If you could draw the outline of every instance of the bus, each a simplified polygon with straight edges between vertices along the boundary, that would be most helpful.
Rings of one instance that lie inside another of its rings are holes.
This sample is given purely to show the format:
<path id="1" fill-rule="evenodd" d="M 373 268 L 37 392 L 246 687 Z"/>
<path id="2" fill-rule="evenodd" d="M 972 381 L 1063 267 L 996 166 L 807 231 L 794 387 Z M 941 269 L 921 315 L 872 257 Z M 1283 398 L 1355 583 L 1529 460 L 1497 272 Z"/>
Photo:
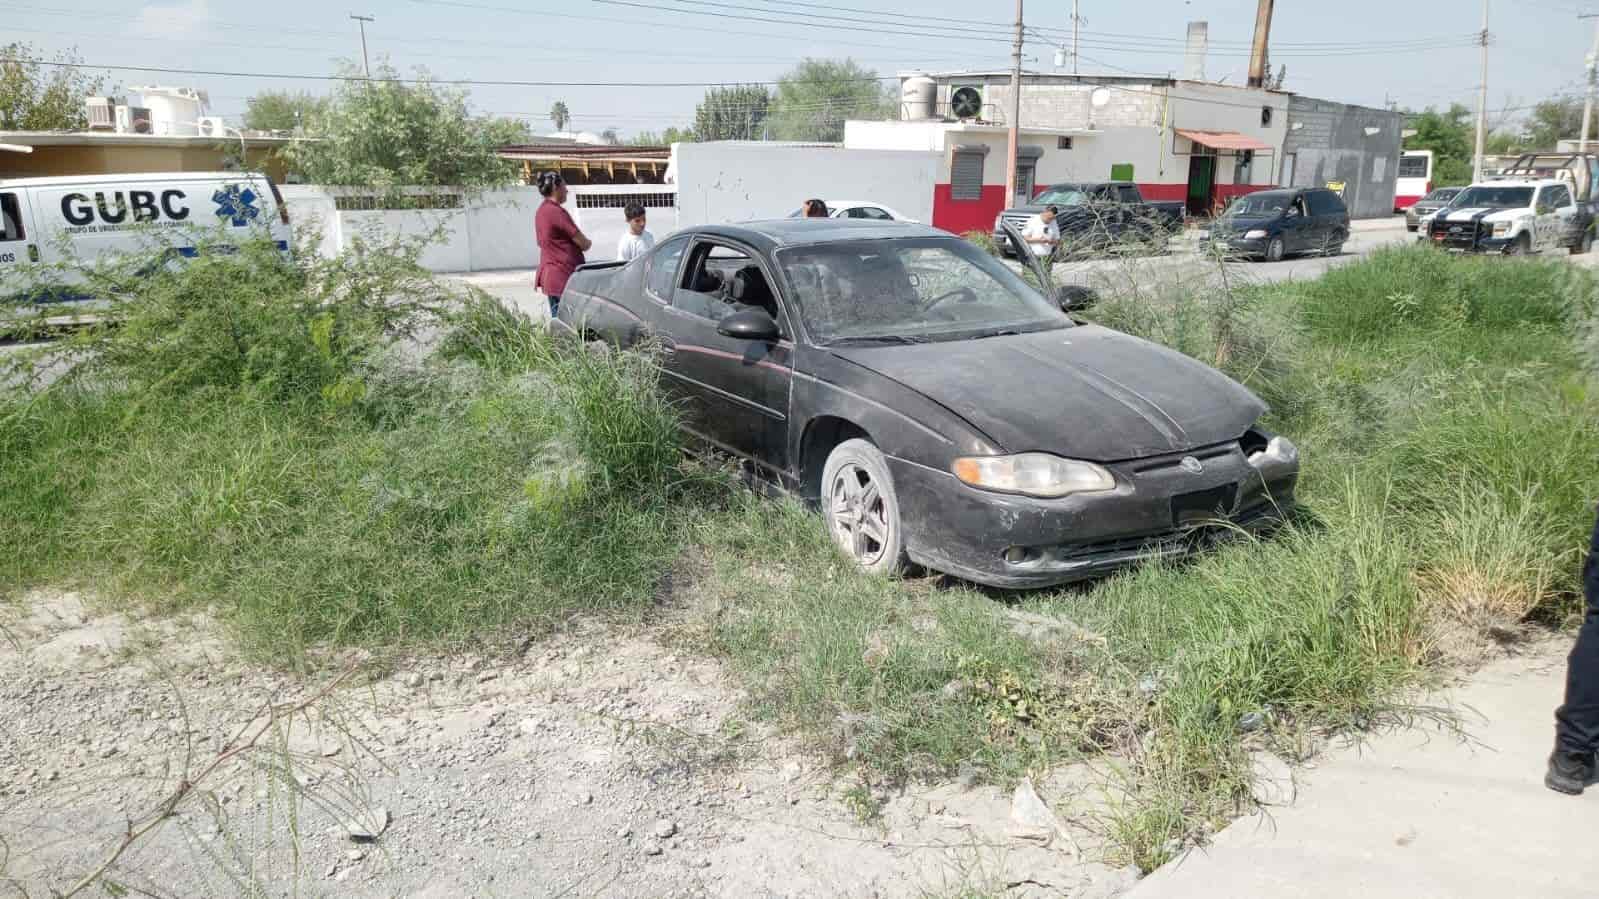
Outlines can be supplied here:
<path id="1" fill-rule="evenodd" d="M 1434 153 L 1428 150 L 1408 150 L 1402 152 L 1398 165 L 1394 203 L 1394 213 L 1402 212 L 1433 190 Z"/>

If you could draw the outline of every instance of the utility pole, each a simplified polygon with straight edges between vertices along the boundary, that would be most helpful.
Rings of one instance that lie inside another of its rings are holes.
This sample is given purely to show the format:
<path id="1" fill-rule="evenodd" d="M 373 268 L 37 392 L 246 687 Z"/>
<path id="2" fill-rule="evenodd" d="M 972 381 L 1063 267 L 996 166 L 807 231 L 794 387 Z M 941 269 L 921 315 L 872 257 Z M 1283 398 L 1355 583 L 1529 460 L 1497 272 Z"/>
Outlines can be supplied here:
<path id="1" fill-rule="evenodd" d="M 1023 55 L 1024 28 L 1023 15 L 1023 0 L 1016 0 L 1015 40 L 1013 45 L 1011 83 L 1011 113 L 1009 117 L 1006 193 L 1007 206 L 1015 201 L 1018 180 L 1017 157 L 1019 150 L 1019 121 L 1021 106 L 1021 71 Z"/>
<path id="2" fill-rule="evenodd" d="M 1072 60 L 1073 64 L 1073 74 L 1079 74 L 1079 36 L 1081 20 L 1079 13 L 1079 0 L 1073 0 L 1072 18 L 1073 26 Z"/>
<path id="3" fill-rule="evenodd" d="M 1587 93 L 1580 136 L 1579 152 L 1586 152 L 1588 148 L 1590 130 L 1595 102 L 1596 89 L 1599 89 L 1599 14 L 1580 14 L 1578 19 L 1596 19 L 1594 45 L 1585 60 L 1587 76 Z"/>
<path id="4" fill-rule="evenodd" d="M 1259 0 L 1257 7 L 1257 15 L 1247 82 L 1248 87 L 1260 88 L 1265 86 L 1268 65 L 1267 56 L 1270 31 L 1274 8 L 1274 0 Z"/>
<path id="5" fill-rule="evenodd" d="M 375 21 L 375 17 L 352 14 L 349 17 L 353 20 L 357 21 L 360 29 L 364 75 L 370 80 L 371 74 L 368 58 L 367 44 L 364 31 L 365 24 Z"/>
<path id="6" fill-rule="evenodd" d="M 1489 47 L 1489 14 L 1490 0 L 1484 0 L 1483 21 L 1479 39 L 1482 50 L 1482 66 L 1475 140 L 1475 150 L 1473 168 L 1473 182 L 1482 181 L 1485 149 L 1487 112 Z"/>

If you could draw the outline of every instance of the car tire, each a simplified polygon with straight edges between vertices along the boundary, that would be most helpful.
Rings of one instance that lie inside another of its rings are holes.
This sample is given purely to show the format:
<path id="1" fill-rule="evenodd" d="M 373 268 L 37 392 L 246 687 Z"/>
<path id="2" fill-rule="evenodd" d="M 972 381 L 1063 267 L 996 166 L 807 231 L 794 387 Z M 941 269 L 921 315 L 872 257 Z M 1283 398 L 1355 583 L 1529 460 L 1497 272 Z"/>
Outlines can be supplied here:
<path id="1" fill-rule="evenodd" d="M 1506 250 L 1506 255 L 1517 256 L 1525 256 L 1531 254 L 1531 244 L 1529 235 L 1524 232 L 1515 239 Z"/>
<path id="2" fill-rule="evenodd" d="M 824 467 L 821 486 L 821 507 L 829 534 L 837 545 L 868 573 L 894 576 L 904 570 L 906 561 L 903 527 L 896 492 L 883 454 L 869 440 L 851 439 L 841 443 L 830 452 Z"/>
<path id="3" fill-rule="evenodd" d="M 1594 241 L 1593 231 L 1589 230 L 1585 230 L 1579 239 L 1577 244 L 1569 248 L 1570 255 L 1583 255 L 1588 253 L 1592 249 Z"/>
<path id="4" fill-rule="evenodd" d="M 1285 245 L 1283 240 L 1279 237 L 1271 238 L 1264 255 L 1264 260 L 1268 262 L 1281 262 L 1285 255 Z"/>
<path id="5" fill-rule="evenodd" d="M 1419 225 L 1407 225 L 1407 231 L 1414 233 L 1419 230 Z"/>

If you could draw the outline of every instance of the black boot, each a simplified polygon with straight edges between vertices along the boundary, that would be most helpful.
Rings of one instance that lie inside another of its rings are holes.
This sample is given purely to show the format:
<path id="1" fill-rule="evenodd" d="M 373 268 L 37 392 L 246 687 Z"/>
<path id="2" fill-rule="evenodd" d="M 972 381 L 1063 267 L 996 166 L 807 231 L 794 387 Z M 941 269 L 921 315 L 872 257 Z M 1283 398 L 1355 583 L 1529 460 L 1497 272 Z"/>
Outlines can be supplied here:
<path id="1" fill-rule="evenodd" d="M 1586 787 L 1599 782 L 1596 778 L 1595 758 L 1593 754 L 1579 755 L 1556 750 L 1550 757 L 1544 783 L 1548 788 L 1561 793 L 1571 795 L 1580 795 Z"/>

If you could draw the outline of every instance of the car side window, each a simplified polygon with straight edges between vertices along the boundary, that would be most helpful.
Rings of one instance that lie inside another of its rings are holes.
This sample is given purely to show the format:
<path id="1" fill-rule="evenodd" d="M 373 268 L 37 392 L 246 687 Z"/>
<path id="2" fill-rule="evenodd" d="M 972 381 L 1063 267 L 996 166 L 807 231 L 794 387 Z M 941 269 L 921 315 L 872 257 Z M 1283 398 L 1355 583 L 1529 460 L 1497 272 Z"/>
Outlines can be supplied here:
<path id="1" fill-rule="evenodd" d="M 856 207 L 850 211 L 850 217 L 878 221 L 891 221 L 892 217 L 882 209 L 875 207 L 865 206 L 867 207 Z"/>
<path id="2" fill-rule="evenodd" d="M 1129 185 L 1123 185 L 1118 188 L 1120 196 L 1120 202 L 1127 204 L 1140 204 L 1142 200 L 1140 192 L 1135 186 Z"/>
<path id="3" fill-rule="evenodd" d="M 775 295 L 761 267 L 749 253 L 736 247 L 708 242 L 695 244 L 689 258 L 688 270 L 682 284 L 673 295 L 672 306 L 681 311 L 712 322 L 718 322 L 729 314 L 749 308 L 763 309 L 776 320 L 781 321 Z"/>
<path id="4" fill-rule="evenodd" d="M 1569 189 L 1562 185 L 1551 187 L 1546 190 L 1547 196 L 1545 202 L 1551 207 L 1555 209 L 1561 209 L 1571 205 Z"/>
<path id="5" fill-rule="evenodd" d="M 24 240 L 26 236 L 17 194 L 13 193 L 0 194 L 0 241 L 17 241 Z"/>
<path id="6" fill-rule="evenodd" d="M 659 302 L 667 303 L 671 298 L 680 261 L 684 251 L 689 244 L 689 237 L 683 236 L 666 241 L 651 255 L 646 280 L 647 291 Z"/>

